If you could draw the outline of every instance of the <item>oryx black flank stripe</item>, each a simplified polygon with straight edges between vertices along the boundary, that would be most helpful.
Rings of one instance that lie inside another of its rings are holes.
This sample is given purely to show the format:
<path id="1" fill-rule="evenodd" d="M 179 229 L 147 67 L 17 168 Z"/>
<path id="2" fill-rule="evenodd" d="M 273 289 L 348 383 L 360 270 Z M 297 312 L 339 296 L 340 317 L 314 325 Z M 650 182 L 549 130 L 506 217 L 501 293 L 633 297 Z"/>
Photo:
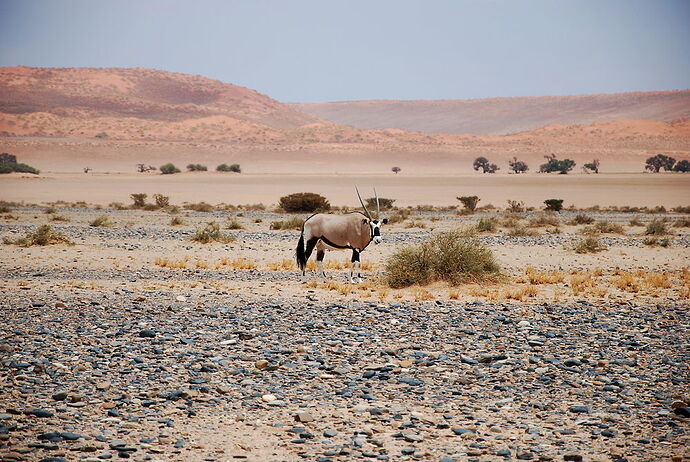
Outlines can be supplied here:
<path id="1" fill-rule="evenodd" d="M 326 243 L 328 245 L 334 248 L 341 249 L 353 249 L 353 247 L 349 246 L 340 246 L 333 243 L 324 237 L 320 237 L 319 239 Z"/>

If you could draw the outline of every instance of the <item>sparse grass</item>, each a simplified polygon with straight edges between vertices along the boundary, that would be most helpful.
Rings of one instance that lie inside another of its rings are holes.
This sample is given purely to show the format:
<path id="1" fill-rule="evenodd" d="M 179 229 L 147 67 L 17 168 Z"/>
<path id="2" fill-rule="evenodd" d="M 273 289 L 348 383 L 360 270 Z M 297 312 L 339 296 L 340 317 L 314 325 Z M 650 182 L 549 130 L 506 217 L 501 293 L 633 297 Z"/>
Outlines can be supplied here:
<path id="1" fill-rule="evenodd" d="M 513 214 L 507 214 L 500 222 L 501 226 L 505 228 L 515 228 L 521 226 L 521 221 L 523 217 L 521 215 Z"/>
<path id="2" fill-rule="evenodd" d="M 528 227 L 545 227 L 549 226 L 556 227 L 560 225 L 559 219 L 552 213 L 543 213 L 530 219 L 528 223 Z"/>
<path id="3" fill-rule="evenodd" d="M 427 228 L 427 224 L 423 221 L 419 220 L 414 220 L 410 221 L 405 224 L 405 228 L 409 229 L 414 228 L 418 228 L 423 229 Z"/>
<path id="4" fill-rule="evenodd" d="M 0 214 L 10 213 L 12 210 L 9 206 L 5 205 L 0 205 Z"/>
<path id="5" fill-rule="evenodd" d="M 89 223 L 89 226 L 94 227 L 110 227 L 114 226 L 114 223 L 105 215 L 103 215 L 96 218 Z"/>
<path id="6" fill-rule="evenodd" d="M 672 241 L 668 238 L 648 237 L 643 240 L 644 245 L 655 247 L 659 246 L 660 247 L 668 247 L 670 246 Z"/>
<path id="7" fill-rule="evenodd" d="M 648 273 L 644 275 L 644 283 L 648 288 L 655 289 L 670 289 L 673 285 L 670 276 L 666 273 Z"/>
<path id="8" fill-rule="evenodd" d="M 619 271 L 610 281 L 611 284 L 621 290 L 629 292 L 636 293 L 640 291 L 640 285 L 633 274 L 633 273 L 626 271 Z"/>
<path id="9" fill-rule="evenodd" d="M 495 232 L 497 228 L 498 224 L 498 219 L 494 217 L 483 217 L 476 223 L 476 230 L 479 232 Z"/>
<path id="10" fill-rule="evenodd" d="M 44 210 L 45 215 L 46 214 L 52 214 L 56 213 L 56 209 L 53 207 L 49 207 Z"/>
<path id="11" fill-rule="evenodd" d="M 576 253 L 580 254 L 591 253 L 596 253 L 607 249 L 607 247 L 600 242 L 597 238 L 589 236 L 579 241 L 574 245 L 573 249 Z"/>
<path id="12" fill-rule="evenodd" d="M 540 234 L 535 230 L 527 228 L 521 225 L 517 225 L 517 226 L 510 228 L 507 235 L 512 237 L 529 236 L 536 236 Z"/>
<path id="13" fill-rule="evenodd" d="M 74 245 L 63 233 L 55 230 L 52 226 L 46 224 L 38 227 L 34 233 L 28 232 L 24 237 L 13 240 L 6 238 L 2 241 L 6 244 L 11 244 L 24 247 L 37 246 L 41 246 L 57 244 L 61 244 Z"/>
<path id="14" fill-rule="evenodd" d="M 234 237 L 223 234 L 220 230 L 220 226 L 215 222 L 210 222 L 203 228 L 198 228 L 196 232 L 192 239 L 193 241 L 205 244 L 212 242 L 219 242 L 227 244 L 228 243 L 234 242 Z"/>
<path id="15" fill-rule="evenodd" d="M 629 225 L 632 226 L 644 226 L 644 223 L 638 218 L 640 217 L 634 217 L 629 221 Z"/>
<path id="16" fill-rule="evenodd" d="M 54 222 L 67 222 L 71 221 L 68 217 L 61 215 L 56 215 L 58 214 L 51 216 L 50 220 Z"/>
<path id="17" fill-rule="evenodd" d="M 191 210 L 199 212 L 211 212 L 215 210 L 214 206 L 205 202 L 201 202 L 197 203 L 188 203 L 183 205 L 183 209 Z"/>
<path id="18" fill-rule="evenodd" d="M 440 234 L 417 246 L 411 247 L 403 247 L 389 257 L 386 263 L 385 279 L 387 284 L 393 288 L 399 288 L 417 284 L 422 285 L 441 280 L 454 284 L 472 281 L 479 281 L 495 279 L 499 276 L 499 267 L 490 249 L 474 238 L 464 236 L 462 231 L 453 231 Z"/>
<path id="19" fill-rule="evenodd" d="M 684 218 L 680 218 L 675 221 L 673 226 L 676 227 L 690 227 L 690 217 L 682 217 Z"/>
<path id="20" fill-rule="evenodd" d="M 590 272 L 586 272 L 582 273 L 578 272 L 571 275 L 570 278 L 570 287 L 572 291 L 573 295 L 579 295 L 583 294 L 587 292 L 592 292 L 598 293 L 598 286 L 597 282 L 594 277 L 596 273 Z"/>
<path id="21" fill-rule="evenodd" d="M 506 299 L 511 299 L 521 301 L 525 298 L 534 297 L 539 293 L 536 287 L 529 285 L 514 288 L 510 288 L 503 292 L 502 296 Z"/>
<path id="22" fill-rule="evenodd" d="M 154 263 L 158 266 L 171 269 L 185 269 L 187 266 L 187 262 L 188 264 L 190 258 L 186 257 L 177 260 L 164 258 L 159 257 L 155 259 Z"/>
<path id="23" fill-rule="evenodd" d="M 228 225 L 227 223 L 226 229 L 233 230 L 242 230 L 246 228 L 241 224 L 237 218 L 229 218 Z"/>
<path id="24" fill-rule="evenodd" d="M 303 218 L 297 216 L 284 220 L 271 222 L 270 227 L 271 230 L 290 230 L 295 229 L 300 230 L 304 222 Z"/>
<path id="25" fill-rule="evenodd" d="M 578 213 L 572 220 L 567 223 L 570 225 L 575 225 L 590 224 L 594 222 L 596 220 L 588 215 L 587 215 L 583 213 Z"/>
<path id="26" fill-rule="evenodd" d="M 449 288 L 448 298 L 452 300 L 456 300 L 460 298 L 460 291 L 455 288 L 451 288 L 450 290 Z"/>
<path id="27" fill-rule="evenodd" d="M 406 209 L 402 210 L 401 210 L 394 214 L 389 217 L 389 222 L 390 224 L 394 224 L 402 222 L 409 218 L 411 215 L 411 211 Z"/>
<path id="28" fill-rule="evenodd" d="M 559 234 L 563 231 L 558 227 L 554 227 L 552 228 L 548 228 L 545 230 L 547 234 Z"/>
<path id="29" fill-rule="evenodd" d="M 665 220 L 654 219 L 648 224 L 645 230 L 645 235 L 652 235 L 657 236 L 664 235 L 668 234 L 667 224 Z"/>
<path id="30" fill-rule="evenodd" d="M 293 271 L 296 267 L 294 260 L 284 259 L 279 262 L 271 262 L 267 264 L 267 268 L 272 271 Z"/>
<path id="31" fill-rule="evenodd" d="M 182 217 L 176 216 L 171 219 L 170 224 L 172 226 L 177 226 L 184 225 L 185 223 L 184 219 Z"/>
<path id="32" fill-rule="evenodd" d="M 552 284 L 563 283 L 565 280 L 565 274 L 560 271 L 537 271 L 532 266 L 528 266 L 525 273 L 529 282 L 536 285 L 543 284 Z"/>
<path id="33" fill-rule="evenodd" d="M 223 258 L 216 264 L 216 269 L 219 269 L 225 266 L 228 266 L 237 271 L 244 271 L 253 270 L 257 268 L 256 263 L 252 261 L 245 257 L 241 257 L 233 259 Z"/>

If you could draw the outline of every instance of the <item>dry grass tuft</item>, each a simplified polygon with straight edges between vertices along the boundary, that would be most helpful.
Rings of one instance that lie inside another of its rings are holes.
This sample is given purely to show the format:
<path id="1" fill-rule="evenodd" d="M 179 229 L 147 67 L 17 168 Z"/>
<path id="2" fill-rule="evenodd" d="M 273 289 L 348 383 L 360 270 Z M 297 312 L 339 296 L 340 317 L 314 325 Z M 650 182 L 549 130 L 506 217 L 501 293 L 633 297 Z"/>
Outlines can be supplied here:
<path id="1" fill-rule="evenodd" d="M 184 219 L 178 216 L 176 216 L 171 219 L 170 224 L 172 226 L 179 226 L 185 224 L 185 223 Z"/>
<path id="2" fill-rule="evenodd" d="M 411 216 L 412 212 L 409 210 L 405 209 L 399 211 L 388 218 L 390 224 L 394 224 L 399 223 L 404 221 Z"/>
<path id="3" fill-rule="evenodd" d="M 34 233 L 28 232 L 24 237 L 13 240 L 7 238 L 3 239 L 3 243 L 17 245 L 22 247 L 41 246 L 59 244 L 73 245 L 73 243 L 62 233 L 56 230 L 49 225 L 45 224 L 38 227 Z"/>
<path id="4" fill-rule="evenodd" d="M 648 237 L 643 240 L 644 244 L 648 246 L 655 247 L 669 247 L 671 244 L 672 240 L 668 238 Z"/>
<path id="5" fill-rule="evenodd" d="M 573 295 L 579 295 L 598 288 L 597 282 L 594 278 L 595 274 L 591 272 L 578 273 L 572 274 L 570 278 L 570 285 Z"/>
<path id="6" fill-rule="evenodd" d="M 196 232 L 192 239 L 193 241 L 205 244 L 213 242 L 229 243 L 234 242 L 235 239 L 231 236 L 226 235 L 221 233 L 219 225 L 215 222 L 210 222 L 203 228 L 199 228 Z"/>
<path id="7" fill-rule="evenodd" d="M 58 214 L 51 216 L 50 220 L 54 222 L 68 222 L 72 221 L 68 217 L 61 215 L 56 215 Z"/>
<path id="8" fill-rule="evenodd" d="M 532 236 L 536 236 L 540 234 L 535 230 L 527 228 L 521 225 L 517 225 L 509 230 L 507 234 L 508 236 L 517 237 Z"/>
<path id="9" fill-rule="evenodd" d="M 244 257 L 240 257 L 232 260 L 225 258 L 221 259 L 215 268 L 219 269 L 225 266 L 229 266 L 234 270 L 242 270 L 247 271 L 256 269 L 257 267 L 256 263 Z"/>
<path id="10" fill-rule="evenodd" d="M 629 221 L 629 225 L 632 226 L 644 226 L 644 223 L 638 218 L 640 217 L 634 217 Z"/>
<path id="11" fill-rule="evenodd" d="M 454 288 L 450 289 L 448 294 L 448 298 L 452 300 L 456 300 L 459 299 L 460 295 L 460 291 Z"/>
<path id="12" fill-rule="evenodd" d="M 525 269 L 525 273 L 530 283 L 535 285 L 544 284 L 552 284 L 563 283 L 565 280 L 565 274 L 560 271 L 536 271 L 533 267 L 529 266 Z"/>
<path id="13" fill-rule="evenodd" d="M 296 216 L 289 219 L 280 221 L 275 221 L 271 222 L 270 227 L 271 230 L 289 230 L 293 229 L 297 230 L 301 230 L 304 221 L 300 216 Z"/>
<path id="14" fill-rule="evenodd" d="M 546 226 L 555 227 L 559 227 L 560 223 L 559 219 L 552 213 L 543 213 L 530 219 L 528 223 L 528 227 L 548 227 Z"/>
<path id="15" fill-rule="evenodd" d="M 619 271 L 610 281 L 611 284 L 621 290 L 629 292 L 636 293 L 640 291 L 640 285 L 633 274 L 633 273 L 626 271 Z"/>
<path id="16" fill-rule="evenodd" d="M 199 212 L 211 212 L 215 210 L 214 206 L 205 202 L 200 202 L 198 203 L 191 203 L 185 204 L 184 203 L 183 208 Z"/>
<path id="17" fill-rule="evenodd" d="M 410 221 L 405 224 L 405 228 L 418 228 L 423 229 L 427 228 L 427 224 L 423 221 L 419 220 L 414 220 Z"/>
<path id="18" fill-rule="evenodd" d="M 158 266 L 165 268 L 174 269 L 184 269 L 187 267 L 187 263 L 190 262 L 188 256 L 178 260 L 169 259 L 160 257 L 155 259 L 154 263 Z"/>
<path id="19" fill-rule="evenodd" d="M 593 237 L 588 237 L 581 240 L 576 243 L 573 248 L 574 251 L 579 254 L 590 253 L 594 253 L 605 250 L 608 248 L 604 245 L 597 239 Z"/>
<path id="20" fill-rule="evenodd" d="M 535 297 L 538 293 L 537 288 L 530 285 L 513 288 L 508 289 L 501 294 L 504 299 L 511 299 L 521 301 L 525 298 L 531 297 Z"/>
<path id="21" fill-rule="evenodd" d="M 288 259 L 284 259 L 279 262 L 269 262 L 266 267 L 271 271 L 291 271 L 295 269 L 296 265 L 294 261 Z"/>
<path id="22" fill-rule="evenodd" d="M 421 287 L 414 287 L 412 290 L 412 294 L 414 298 L 415 301 L 421 301 L 432 300 L 435 298 L 433 294 L 427 290 Z"/>
<path id="23" fill-rule="evenodd" d="M 494 217 L 483 217 L 476 223 L 476 228 L 477 232 L 495 232 L 498 226 L 498 219 Z"/>
<path id="24" fill-rule="evenodd" d="M 570 225 L 575 225 L 590 224 L 594 222 L 596 220 L 588 215 L 587 215 L 583 213 L 578 213 L 572 220 L 567 223 Z"/>
<path id="25" fill-rule="evenodd" d="M 229 218 L 228 224 L 225 229 L 234 230 L 242 230 L 246 228 L 241 224 L 237 218 Z"/>
<path id="26" fill-rule="evenodd" d="M 98 217 L 89 223 L 89 226 L 94 227 L 110 227 L 114 226 L 114 223 L 105 215 L 103 215 Z"/>
<path id="27" fill-rule="evenodd" d="M 653 219 L 647 226 L 645 230 L 645 235 L 652 235 L 657 236 L 669 234 L 668 233 L 667 225 L 666 220 Z"/>
<path id="28" fill-rule="evenodd" d="M 644 283 L 646 287 L 654 289 L 668 289 L 672 287 L 672 282 L 669 274 L 665 273 L 648 273 L 644 275 Z"/>

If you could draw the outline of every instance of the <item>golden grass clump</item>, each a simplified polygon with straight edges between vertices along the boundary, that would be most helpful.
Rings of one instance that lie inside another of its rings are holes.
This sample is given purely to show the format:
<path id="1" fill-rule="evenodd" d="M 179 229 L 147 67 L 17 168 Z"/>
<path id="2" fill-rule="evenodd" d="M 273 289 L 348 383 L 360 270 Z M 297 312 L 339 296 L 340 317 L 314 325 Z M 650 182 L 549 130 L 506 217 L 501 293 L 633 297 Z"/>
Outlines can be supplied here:
<path id="1" fill-rule="evenodd" d="M 580 240 L 574 245 L 573 249 L 576 253 L 580 254 L 589 253 L 594 253 L 605 250 L 608 248 L 597 239 L 590 236 Z"/>
<path id="2" fill-rule="evenodd" d="M 614 286 L 621 290 L 629 292 L 636 293 L 640 291 L 640 285 L 633 274 L 633 273 L 626 271 L 620 271 L 611 279 L 610 283 Z"/>
<path id="3" fill-rule="evenodd" d="M 483 217 L 476 223 L 476 228 L 477 232 L 495 232 L 498 226 L 498 219 L 495 217 Z"/>
<path id="4" fill-rule="evenodd" d="M 419 220 L 414 220 L 410 221 L 405 224 L 405 228 L 418 228 L 423 229 L 427 228 L 427 224 L 423 221 Z"/>
<path id="5" fill-rule="evenodd" d="M 290 271 L 296 268 L 294 260 L 284 259 L 278 262 L 269 262 L 266 267 L 271 271 Z"/>
<path id="6" fill-rule="evenodd" d="M 582 213 L 578 213 L 573 219 L 568 222 L 568 224 L 573 225 L 592 224 L 595 220 L 595 219 L 586 214 Z"/>
<path id="7" fill-rule="evenodd" d="M 436 281 L 446 281 L 452 284 L 493 279 L 499 276 L 500 268 L 493 255 L 491 250 L 474 237 L 468 237 L 468 231 L 453 231 L 437 235 L 431 239 L 416 246 L 403 247 L 387 259 L 385 270 L 385 281 L 391 288 L 400 288 L 417 284 L 423 285 Z"/>
<path id="8" fill-rule="evenodd" d="M 110 221 L 109 216 L 103 215 L 96 218 L 89 223 L 89 226 L 94 227 L 110 227 L 114 226 L 114 222 Z"/>
<path id="9" fill-rule="evenodd" d="M 648 273 L 644 275 L 644 284 L 648 287 L 654 289 L 668 289 L 672 287 L 672 282 L 668 273 Z"/>
<path id="10" fill-rule="evenodd" d="M 178 260 L 159 257 L 154 260 L 155 265 L 165 268 L 172 269 L 185 269 L 189 260 L 188 256 Z"/>
<path id="11" fill-rule="evenodd" d="M 648 237 L 643 240 L 643 243 L 648 246 L 653 247 L 669 247 L 671 244 L 671 239 L 667 238 L 661 238 L 654 236 L 652 237 Z"/>
<path id="12" fill-rule="evenodd" d="M 229 218 L 228 225 L 227 223 L 226 229 L 233 230 L 242 230 L 246 228 L 240 223 L 239 219 L 232 217 L 234 218 Z"/>
<path id="13" fill-rule="evenodd" d="M 24 237 L 13 240 L 6 238 L 2 241 L 6 244 L 11 244 L 23 247 L 37 246 L 41 246 L 59 244 L 73 245 L 73 242 L 62 233 L 56 230 L 49 225 L 45 224 L 38 227 L 34 233 L 28 232 Z"/>
<path id="14" fill-rule="evenodd" d="M 529 266 L 525 269 L 525 273 L 530 284 L 538 285 L 541 284 L 552 284 L 563 283 L 565 280 L 565 274 L 560 271 L 536 271 L 533 267 Z"/>
<path id="15" fill-rule="evenodd" d="M 54 222 L 67 222 L 71 221 L 70 218 L 67 217 L 63 215 L 58 215 L 56 214 L 51 216 L 50 220 Z"/>
<path id="16" fill-rule="evenodd" d="M 529 285 L 508 289 L 502 293 L 504 299 L 511 299 L 521 301 L 525 298 L 531 297 L 535 297 L 538 293 L 537 288 Z"/>
<path id="17" fill-rule="evenodd" d="M 657 236 L 664 235 L 668 234 L 667 224 L 665 220 L 654 219 L 648 224 L 645 230 L 645 235 L 652 235 Z"/>
<path id="18" fill-rule="evenodd" d="M 178 216 L 176 216 L 171 219 L 170 224 L 172 226 L 179 226 L 185 224 L 185 223 L 184 219 Z"/>
<path id="19" fill-rule="evenodd" d="M 256 263 L 244 257 L 240 257 L 232 260 L 225 258 L 221 259 L 219 263 L 215 268 L 219 269 L 224 266 L 230 266 L 234 270 L 244 270 L 244 271 L 257 269 Z"/>
<path id="20" fill-rule="evenodd" d="M 517 226 L 510 228 L 507 235 L 513 237 L 517 237 L 536 236 L 540 234 L 536 230 L 530 229 L 518 224 Z"/>
<path id="21" fill-rule="evenodd" d="M 192 239 L 193 241 L 205 244 L 213 242 L 229 243 L 234 242 L 234 237 L 223 234 L 220 230 L 220 226 L 215 222 L 210 222 L 203 228 L 199 228 L 196 232 Z"/>
<path id="22" fill-rule="evenodd" d="M 412 212 L 411 211 L 407 209 L 403 209 L 392 215 L 388 218 L 390 224 L 394 224 L 399 223 L 404 221 L 411 216 Z"/>
<path id="23" fill-rule="evenodd" d="M 185 204 L 184 203 L 183 208 L 199 212 L 211 212 L 215 210 L 214 206 L 205 202 L 200 202 L 198 203 L 191 203 Z"/>
<path id="24" fill-rule="evenodd" d="M 644 226 L 644 223 L 638 218 L 640 217 L 634 217 L 629 221 L 629 225 L 632 226 Z"/>
<path id="25" fill-rule="evenodd" d="M 285 220 L 271 222 L 270 227 L 271 230 L 292 230 L 290 229 L 300 230 L 304 222 L 303 218 L 296 216 Z"/>
<path id="26" fill-rule="evenodd" d="M 591 272 L 579 273 L 580 272 L 570 275 L 570 286 L 572 291 L 574 295 L 579 295 L 591 290 L 595 289 L 599 286 L 594 278 L 595 274 Z"/>

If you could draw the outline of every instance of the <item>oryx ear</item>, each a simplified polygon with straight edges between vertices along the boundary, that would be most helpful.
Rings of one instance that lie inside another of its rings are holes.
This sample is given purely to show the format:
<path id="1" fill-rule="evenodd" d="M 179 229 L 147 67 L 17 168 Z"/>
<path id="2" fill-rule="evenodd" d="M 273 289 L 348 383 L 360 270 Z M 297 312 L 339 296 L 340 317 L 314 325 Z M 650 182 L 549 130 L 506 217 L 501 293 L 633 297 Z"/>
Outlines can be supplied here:
<path id="1" fill-rule="evenodd" d="M 385 218 L 382 220 L 382 224 L 388 224 L 388 220 L 389 219 Z"/>
<path id="2" fill-rule="evenodd" d="M 368 219 L 362 219 L 362 223 L 365 224 L 369 223 L 368 222 Z"/>

